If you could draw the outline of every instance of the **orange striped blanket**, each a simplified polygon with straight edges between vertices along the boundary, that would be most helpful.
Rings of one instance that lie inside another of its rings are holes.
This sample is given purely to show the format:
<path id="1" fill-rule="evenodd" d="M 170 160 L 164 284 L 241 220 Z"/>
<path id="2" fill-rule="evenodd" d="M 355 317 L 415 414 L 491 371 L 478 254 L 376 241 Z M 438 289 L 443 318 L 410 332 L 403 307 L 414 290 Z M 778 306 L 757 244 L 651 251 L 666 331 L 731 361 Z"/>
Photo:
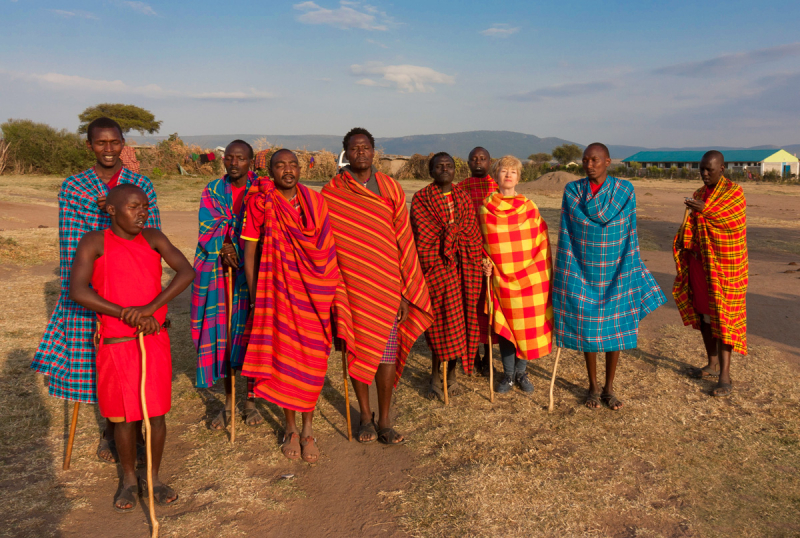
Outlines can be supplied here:
<path id="1" fill-rule="evenodd" d="M 550 353 L 552 348 L 553 312 L 551 293 L 552 262 L 547 225 L 541 216 L 536 205 L 520 193 L 513 198 L 505 198 L 498 192 L 489 197 L 481 208 L 479 218 L 484 240 L 484 248 L 488 252 L 494 267 L 491 281 L 494 310 L 493 328 L 495 332 L 513 343 L 517 349 L 519 359 L 530 360 L 539 358 Z"/>
<path id="2" fill-rule="evenodd" d="M 335 310 L 338 336 L 344 339 L 349 347 L 354 345 L 346 294 L 341 279 L 325 201 L 319 194 L 301 185 L 296 186 L 299 211 L 276 190 L 272 181 L 267 178 L 261 178 L 253 183 L 247 195 L 247 218 L 264 223 L 260 236 L 263 242 L 257 280 L 254 314 L 248 324 L 248 343 L 242 370 L 243 375 L 255 378 L 254 394 L 285 408 L 303 412 L 313 411 L 324 382 L 332 342 L 331 309 Z"/>
<path id="3" fill-rule="evenodd" d="M 702 212 L 693 212 L 686 224 L 678 231 L 673 246 L 673 253 L 676 264 L 677 274 L 673 288 L 673 294 L 684 324 L 699 329 L 702 316 L 693 308 L 689 278 L 689 257 L 693 245 L 699 245 L 703 260 L 703 266 L 708 286 L 712 333 L 726 344 L 733 346 L 733 350 L 741 354 L 747 354 L 746 325 L 746 295 L 748 280 L 748 259 L 746 235 L 746 202 L 742 188 L 722 176 L 709 197 Z M 694 199 L 702 200 L 706 187 L 702 187 L 693 194 Z"/>
<path id="4" fill-rule="evenodd" d="M 336 247 L 339 266 L 346 288 L 351 310 L 356 343 L 355 348 L 348 346 L 348 357 L 350 376 L 365 383 L 371 383 L 376 373 L 402 298 L 409 302 L 409 316 L 398 328 L 398 351 L 396 366 L 395 387 L 399 381 L 410 349 L 418 337 L 432 324 L 431 302 L 419 261 L 410 225 L 405 194 L 395 180 L 379 172 L 375 174 L 381 195 L 377 196 L 350 175 L 349 171 L 343 170 L 321 190 L 328 205 Z"/>

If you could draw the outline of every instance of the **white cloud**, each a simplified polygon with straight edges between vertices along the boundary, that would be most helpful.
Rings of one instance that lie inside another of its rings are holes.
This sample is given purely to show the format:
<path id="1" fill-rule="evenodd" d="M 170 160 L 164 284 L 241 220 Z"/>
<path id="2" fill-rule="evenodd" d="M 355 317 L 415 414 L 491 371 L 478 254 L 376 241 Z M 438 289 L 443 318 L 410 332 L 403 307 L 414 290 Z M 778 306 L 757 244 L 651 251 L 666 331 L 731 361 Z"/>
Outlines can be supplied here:
<path id="1" fill-rule="evenodd" d="M 435 91 L 433 84 L 454 84 L 456 77 L 438 72 L 428 67 L 409 65 L 385 65 L 379 62 L 369 62 L 362 65 L 355 64 L 351 66 L 351 74 L 358 76 L 371 75 L 380 77 L 379 79 L 371 78 L 363 78 L 357 81 L 357 84 L 369 86 L 394 87 L 399 91 L 404 93 L 423 92 L 431 92 Z"/>
<path id="2" fill-rule="evenodd" d="M 145 15 L 156 16 L 157 14 L 153 8 L 148 4 L 144 2 L 138 1 L 123 1 L 122 4 L 140 13 Z"/>
<path id="3" fill-rule="evenodd" d="M 608 81 L 595 81 L 597 82 L 579 83 L 569 83 L 553 85 L 522 93 L 513 95 L 508 97 L 510 100 L 522 102 L 537 102 L 546 99 L 552 99 L 567 98 L 587 95 L 591 95 L 607 91 L 612 90 L 618 87 L 616 83 Z"/>
<path id="4" fill-rule="evenodd" d="M 388 46 L 384 44 L 374 40 L 370 39 L 366 39 L 366 42 L 377 46 L 381 48 L 388 49 Z"/>
<path id="5" fill-rule="evenodd" d="M 499 24 L 494 24 L 489 28 L 480 32 L 479 33 L 485 36 L 494 37 L 506 38 L 513 34 L 517 33 L 520 29 L 520 27 L 512 27 L 507 24 L 501 24 L 497 23 Z"/>
<path id="6" fill-rule="evenodd" d="M 273 94 L 257 91 L 254 87 L 247 91 L 223 92 L 186 92 L 164 89 L 157 85 L 131 86 L 120 80 L 112 80 L 92 79 L 80 76 L 55 73 L 42 74 L 9 72 L 0 70 L 0 74 L 5 74 L 14 79 L 34 82 L 44 87 L 56 90 L 90 92 L 108 94 L 135 95 L 153 98 L 175 98 L 214 101 L 261 101 L 274 98 Z"/>
<path id="7" fill-rule="evenodd" d="M 361 6 L 359 2 L 341 0 L 338 8 L 332 9 L 324 8 L 312 1 L 303 2 L 292 6 L 297 10 L 305 12 L 297 17 L 297 21 L 308 24 L 325 24 L 344 29 L 357 29 L 377 31 L 384 31 L 388 30 L 387 24 L 391 21 L 389 17 L 372 6 L 368 5 Z"/>
<path id="8" fill-rule="evenodd" d="M 72 18 L 74 17 L 92 20 L 99 20 L 99 17 L 98 17 L 92 13 L 81 11 L 70 11 L 55 9 L 50 9 L 49 11 L 54 14 L 66 18 Z"/>
<path id="9" fill-rule="evenodd" d="M 761 65 L 768 62 L 772 62 L 795 56 L 800 56 L 800 42 L 795 42 L 773 47 L 740 53 L 723 55 L 707 60 L 690 62 L 663 67 L 655 70 L 655 74 L 688 77 L 709 77 L 735 73 L 745 73 L 745 68 Z"/>

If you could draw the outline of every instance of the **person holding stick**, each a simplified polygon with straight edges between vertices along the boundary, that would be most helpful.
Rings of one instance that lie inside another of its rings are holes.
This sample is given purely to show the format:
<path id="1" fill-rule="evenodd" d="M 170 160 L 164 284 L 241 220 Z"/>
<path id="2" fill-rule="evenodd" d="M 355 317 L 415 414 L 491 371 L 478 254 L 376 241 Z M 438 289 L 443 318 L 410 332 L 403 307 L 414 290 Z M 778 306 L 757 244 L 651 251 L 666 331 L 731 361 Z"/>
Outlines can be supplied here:
<path id="1" fill-rule="evenodd" d="M 730 368 L 732 350 L 745 356 L 747 352 L 746 321 L 746 296 L 748 280 L 748 258 L 746 236 L 746 202 L 742 188 L 724 177 L 725 164 L 723 154 L 718 151 L 708 151 L 700 161 L 700 174 L 704 185 L 683 203 L 692 212 L 675 237 L 673 251 L 677 272 L 673 288 L 673 295 L 685 325 L 690 325 L 701 332 L 707 355 L 707 365 L 700 368 L 691 368 L 689 374 L 696 378 L 719 378 L 711 392 L 711 396 L 729 396 L 732 391 Z"/>
<path id="2" fill-rule="evenodd" d="M 608 148 L 600 143 L 593 143 L 586 148 L 583 155 L 583 167 L 588 177 L 567 184 L 563 197 L 553 296 L 555 315 L 556 346 L 583 351 L 589 379 L 589 390 L 584 405 L 590 409 L 599 409 L 604 402 L 611 410 L 620 410 L 624 404 L 614 394 L 613 383 L 620 350 L 636 348 L 639 321 L 667 300 L 660 287 L 641 260 L 637 232 L 635 195 L 632 183 L 606 175 L 611 161 Z M 606 354 L 606 380 L 602 393 L 597 383 L 596 366 L 598 351 Z"/>
<path id="3" fill-rule="evenodd" d="M 113 508 L 119 512 L 131 512 L 136 505 L 138 488 L 147 486 L 147 478 L 137 480 L 135 423 L 143 419 L 142 402 L 140 396 L 141 358 L 136 336 L 143 333 L 147 353 L 146 400 L 152 431 L 152 482 L 156 503 L 171 504 L 179 497 L 174 490 L 160 481 L 158 474 L 166 436 L 165 415 L 171 407 L 172 366 L 166 316 L 168 303 L 191 284 L 196 273 L 187 259 L 158 229 L 145 227 L 149 216 L 149 203 L 145 192 L 136 185 L 124 184 L 111 189 L 106 200 L 107 210 L 111 218 L 111 228 L 86 233 L 78 245 L 72 267 L 69 292 L 70 300 L 95 313 L 99 322 L 97 334 L 97 396 L 101 415 L 115 424 L 115 438 L 123 473 L 122 485 L 114 499 Z M 161 288 L 162 258 L 177 273 L 165 289 Z"/>
<path id="4" fill-rule="evenodd" d="M 477 304 L 482 282 L 482 239 L 471 201 L 466 192 L 454 190 L 452 184 L 455 173 L 455 160 L 448 154 L 443 152 L 435 154 L 428 162 L 429 171 L 434 181 L 413 196 L 411 207 L 411 222 L 420 262 L 429 291 L 434 321 L 425 333 L 428 344 L 432 351 L 432 365 L 430 385 L 427 395 L 429 399 L 444 398 L 439 364 L 445 363 L 448 396 L 457 395 L 456 364 L 460 358 L 465 375 L 471 374 L 480 336 L 477 314 Z"/>
<path id="5" fill-rule="evenodd" d="M 96 404 L 96 351 L 93 341 L 96 319 L 96 314 L 69 299 L 69 287 L 73 258 L 79 242 L 86 232 L 107 229 L 110 225 L 110 216 L 105 212 L 108 191 L 117 185 L 132 184 L 141 188 L 147 195 L 149 210 L 146 227 L 160 229 L 160 217 L 155 190 L 149 178 L 125 169 L 119 157 L 126 143 L 119 123 L 103 116 L 91 122 L 87 128 L 87 148 L 97 157 L 94 167 L 65 180 L 58 193 L 59 207 L 60 292 L 55 308 L 31 365 L 33 369 L 49 377 L 48 391 L 53 396 L 70 402 Z M 98 458 L 106 462 L 117 463 L 114 424 L 107 421 L 97 449 Z"/>
<path id="6" fill-rule="evenodd" d="M 299 183 L 300 165 L 294 152 L 282 149 L 272 155 L 269 165 L 270 178 L 257 179 L 247 193 L 245 223 L 243 228 L 245 272 L 253 310 L 242 373 L 255 379 L 254 394 L 284 408 L 286 426 L 281 448 L 283 455 L 292 461 L 300 458 L 309 463 L 317 463 L 320 454 L 312 428 L 314 410 L 323 386 L 332 345 L 332 322 L 337 324 L 337 335 L 344 340 L 347 350 L 355 349 L 349 305 L 340 274 L 327 206 L 322 196 Z M 302 431 L 297 431 L 296 412 L 302 413 Z M 336 319 L 331 318 L 332 308 Z"/>
<path id="7" fill-rule="evenodd" d="M 196 385 L 207 389 L 223 377 L 226 396 L 225 406 L 211 422 L 211 429 L 222 430 L 229 425 L 236 408 L 232 395 L 232 381 L 228 369 L 241 370 L 246 344 L 244 340 L 245 327 L 250 309 L 250 302 L 244 268 L 244 240 L 240 237 L 244 218 L 244 198 L 256 176 L 250 169 L 253 159 L 253 148 L 244 140 L 235 140 L 226 147 L 223 160 L 227 175 L 209 183 L 202 193 L 199 214 L 199 234 L 194 263 L 196 276 L 192 286 L 191 331 L 197 354 Z M 250 426 L 260 425 L 264 420 L 255 405 L 252 379 L 247 379 L 247 397 L 244 409 L 244 422 Z M 232 271 L 232 289 L 228 289 L 227 272 Z M 228 341 L 228 328 L 232 336 Z M 232 307 L 228 298 L 232 295 Z M 232 324 L 228 327 L 229 316 Z"/>
<path id="8" fill-rule="evenodd" d="M 493 165 L 493 174 L 498 184 L 498 191 L 487 198 L 480 210 L 479 218 L 485 250 L 491 258 L 483 260 L 484 274 L 491 277 L 490 296 L 493 302 L 492 328 L 498 337 L 504 372 L 495 389 L 498 394 L 509 393 L 515 385 L 525 393 L 533 393 L 534 387 L 527 375 L 527 361 L 541 358 L 552 351 L 553 312 L 551 300 L 551 286 L 552 264 L 547 225 L 534 202 L 517 193 L 515 188 L 521 178 L 522 164 L 516 157 L 507 154 Z"/>
<path id="9" fill-rule="evenodd" d="M 392 427 L 389 414 L 394 386 L 399 382 L 411 346 L 433 321 L 428 290 L 419 261 L 411 229 L 404 191 L 395 180 L 373 168 L 375 139 L 365 128 L 353 128 L 344 136 L 343 145 L 349 163 L 321 190 L 330 210 L 331 224 L 337 247 L 337 258 L 350 303 L 357 347 L 348 349 L 350 373 L 361 412 L 358 439 L 362 444 L 377 441 L 394 447 L 404 442 L 404 437 Z M 376 427 L 369 399 L 369 385 L 375 380 L 377 385 L 378 401 L 378 422 Z"/>
<path id="10" fill-rule="evenodd" d="M 479 219 L 480 210 L 487 198 L 497 191 L 498 185 L 490 174 L 491 164 L 491 157 L 489 151 L 480 146 L 475 148 L 469 153 L 467 162 L 471 176 L 465 179 L 454 186 L 454 191 L 461 191 L 466 193 L 471 200 L 475 210 L 476 219 Z M 491 335 L 486 333 L 489 325 L 489 319 L 485 311 L 487 287 L 483 280 L 477 304 L 477 313 L 480 332 L 480 340 L 484 345 L 484 356 L 482 360 L 477 348 L 474 361 L 476 373 L 489 378 L 491 365 L 490 356 Z"/>

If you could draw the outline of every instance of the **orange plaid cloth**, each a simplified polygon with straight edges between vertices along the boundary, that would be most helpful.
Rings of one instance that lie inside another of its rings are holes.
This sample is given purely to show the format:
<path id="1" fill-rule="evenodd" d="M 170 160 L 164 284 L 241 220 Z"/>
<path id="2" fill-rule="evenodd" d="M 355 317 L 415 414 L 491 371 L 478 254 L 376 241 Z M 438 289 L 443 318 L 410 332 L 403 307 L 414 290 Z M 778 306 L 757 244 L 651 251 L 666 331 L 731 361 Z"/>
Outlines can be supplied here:
<path id="1" fill-rule="evenodd" d="M 120 155 L 120 159 L 122 162 L 124 167 L 133 172 L 138 174 L 140 171 L 140 164 L 136 156 L 135 150 L 133 147 L 125 145 L 122 149 Z"/>
<path id="2" fill-rule="evenodd" d="M 746 203 L 742 188 L 726 178 L 722 177 L 709 197 L 702 212 L 692 212 L 685 226 L 681 227 L 674 240 L 673 251 L 677 272 L 673 288 L 673 294 L 684 324 L 699 329 L 702 316 L 696 312 L 692 304 L 689 277 L 689 252 L 694 245 L 698 245 L 702 254 L 704 270 L 708 286 L 712 334 L 741 354 L 747 354 L 746 331 L 746 295 L 748 280 L 748 260 L 746 236 Z M 704 186 L 693 194 L 694 199 L 703 200 Z"/>
<path id="3" fill-rule="evenodd" d="M 481 208 L 479 219 L 484 241 L 484 248 L 488 252 L 494 266 L 492 278 L 492 297 L 494 305 L 493 330 L 516 345 L 518 358 L 529 360 L 536 359 L 550 353 L 552 348 L 553 312 L 551 292 L 552 260 L 550 250 L 547 225 L 541 216 L 536 205 L 521 194 L 513 198 L 505 198 L 498 192 L 488 198 Z"/>

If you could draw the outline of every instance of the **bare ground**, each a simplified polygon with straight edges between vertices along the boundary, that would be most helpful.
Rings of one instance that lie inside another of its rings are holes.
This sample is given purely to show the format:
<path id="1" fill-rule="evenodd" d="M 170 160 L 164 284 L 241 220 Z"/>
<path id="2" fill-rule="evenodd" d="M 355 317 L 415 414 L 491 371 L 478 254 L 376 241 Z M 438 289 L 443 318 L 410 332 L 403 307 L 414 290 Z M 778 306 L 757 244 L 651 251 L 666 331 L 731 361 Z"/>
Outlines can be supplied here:
<path id="1" fill-rule="evenodd" d="M 238 422 L 236 447 L 229 446 L 227 433 L 208 430 L 208 424 L 222 406 L 223 391 L 194 389 L 194 354 L 188 331 L 188 296 L 186 292 L 170 306 L 173 322 L 173 410 L 168 416 L 169 434 L 163 473 L 182 496 L 175 507 L 157 507 L 163 536 L 668 536 L 800 536 L 800 430 L 798 303 L 800 256 L 800 187 L 747 184 L 751 283 L 748 296 L 750 356 L 734 356 L 734 396 L 721 400 L 708 398 L 709 382 L 686 379 L 684 367 L 703 363 L 700 335 L 682 326 L 672 301 L 642 322 L 639 347 L 622 354 L 616 390 L 627 406 L 622 412 L 581 408 L 586 382 L 582 358 L 573 352 L 563 352 L 556 384 L 556 413 L 546 414 L 547 392 L 552 356 L 529 366 L 537 391 L 529 398 L 516 391 L 489 404 L 485 378 L 461 378 L 466 389 L 447 406 L 423 398 L 431 356 L 422 338 L 414 349 L 396 397 L 397 427 L 410 439 L 402 448 L 348 443 L 344 431 L 344 406 L 340 358 L 334 354 L 315 420 L 322 457 L 315 467 L 282 459 L 276 442 L 284 420 L 278 407 L 258 402 L 267 423 L 255 429 Z M 14 241 L 0 244 L 0 401 L 6 413 L 0 424 L 0 534 L 8 536 L 145 536 L 148 532 L 145 504 L 126 517 L 113 512 L 110 501 L 118 485 L 116 466 L 101 463 L 94 457 L 101 421 L 94 406 L 82 406 L 71 471 L 61 471 L 71 406 L 49 397 L 43 379 L 27 368 L 58 294 L 56 179 L 1 176 L 0 181 L 0 239 Z M 636 181 L 640 235 L 645 261 L 669 297 L 674 268 L 669 247 L 683 212 L 681 200 L 697 187 L 680 181 Z M 196 207 L 203 180 L 165 180 L 157 184 L 165 232 L 191 258 L 196 236 Z M 560 192 L 532 194 L 555 236 L 560 210 Z M 426 183 L 403 182 L 409 196 Z"/>

